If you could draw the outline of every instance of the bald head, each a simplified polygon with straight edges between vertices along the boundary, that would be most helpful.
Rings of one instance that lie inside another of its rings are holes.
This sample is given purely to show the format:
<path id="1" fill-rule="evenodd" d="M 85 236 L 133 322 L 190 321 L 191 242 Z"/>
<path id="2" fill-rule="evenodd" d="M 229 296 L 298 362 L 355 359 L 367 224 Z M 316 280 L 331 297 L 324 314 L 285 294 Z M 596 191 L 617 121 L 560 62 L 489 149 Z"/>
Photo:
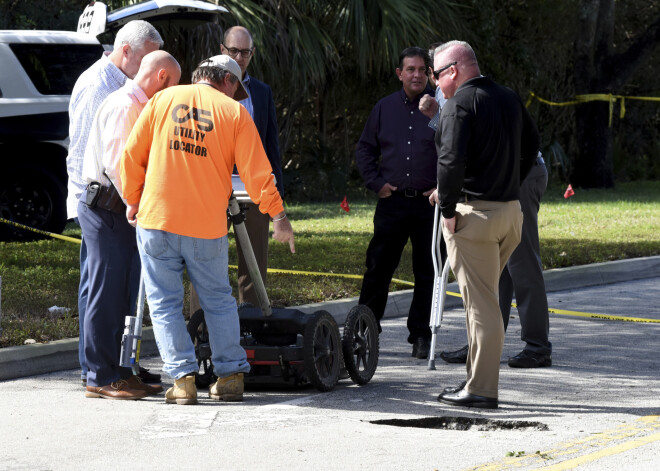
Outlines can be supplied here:
<path id="1" fill-rule="evenodd" d="M 441 89 L 445 98 L 451 98 L 454 94 L 457 88 L 466 81 L 481 75 L 476 56 L 472 48 L 467 42 L 461 41 L 449 41 L 435 48 L 433 70 L 440 73 L 435 81 Z"/>
<path id="2" fill-rule="evenodd" d="M 227 29 L 224 34 L 223 38 L 223 42 L 227 42 L 228 40 L 236 38 L 237 39 L 248 39 L 250 43 L 250 46 L 253 46 L 253 39 L 251 34 L 248 29 L 242 26 L 234 26 Z"/>
<path id="3" fill-rule="evenodd" d="M 167 52 L 162 50 L 158 50 L 145 55 L 135 78 L 135 81 L 145 93 L 150 98 L 157 92 L 170 86 L 178 84 L 181 76 L 181 69 L 179 64 L 175 58 Z"/>

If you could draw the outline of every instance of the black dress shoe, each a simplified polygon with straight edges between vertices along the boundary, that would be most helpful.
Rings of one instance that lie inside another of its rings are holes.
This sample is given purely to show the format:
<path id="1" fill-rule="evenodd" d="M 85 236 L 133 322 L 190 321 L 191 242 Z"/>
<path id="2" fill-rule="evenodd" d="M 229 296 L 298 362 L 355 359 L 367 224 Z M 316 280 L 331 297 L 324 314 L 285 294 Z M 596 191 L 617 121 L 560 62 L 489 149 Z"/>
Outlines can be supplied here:
<path id="1" fill-rule="evenodd" d="M 449 387 L 447 387 L 443 389 L 443 394 L 450 393 L 456 393 L 460 391 L 465 388 L 466 382 L 467 381 L 464 381 L 457 386 Z"/>
<path id="2" fill-rule="evenodd" d="M 462 348 L 458 350 L 454 351 L 442 351 L 439 357 L 448 363 L 466 363 L 468 352 L 468 347 L 467 345 Z"/>
<path id="3" fill-rule="evenodd" d="M 430 349 L 430 339 L 422 337 L 418 337 L 413 344 L 412 356 L 420 359 L 424 359 L 428 358 L 429 353 Z"/>
<path id="4" fill-rule="evenodd" d="M 494 409 L 498 408 L 498 399 L 475 395 L 469 393 L 464 389 L 462 389 L 455 393 L 441 393 L 438 398 L 439 402 L 455 406 L 469 407 L 489 409 Z"/>
<path id="5" fill-rule="evenodd" d="M 152 373 L 150 373 L 148 369 L 141 367 L 140 366 L 138 377 L 145 383 L 160 383 L 161 381 L 161 375 Z"/>
<path id="6" fill-rule="evenodd" d="M 530 368 L 547 367 L 552 365 L 552 359 L 550 355 L 539 354 L 528 350 L 524 350 L 508 360 L 508 366 L 516 368 Z"/>

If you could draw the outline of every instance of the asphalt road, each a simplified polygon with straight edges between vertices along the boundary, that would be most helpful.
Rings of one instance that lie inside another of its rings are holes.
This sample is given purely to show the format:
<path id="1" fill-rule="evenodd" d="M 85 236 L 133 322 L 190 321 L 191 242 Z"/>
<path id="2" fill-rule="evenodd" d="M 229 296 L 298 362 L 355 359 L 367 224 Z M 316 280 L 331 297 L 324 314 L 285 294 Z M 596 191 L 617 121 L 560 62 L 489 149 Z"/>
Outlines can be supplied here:
<path id="1" fill-rule="evenodd" d="M 529 370 L 508 368 L 506 359 L 522 350 L 518 318 L 511 319 L 501 364 L 500 409 L 489 411 L 456 408 L 438 403 L 436 397 L 443 387 L 457 384 L 465 378 L 464 365 L 448 365 L 438 359 L 436 371 L 428 371 L 426 361 L 411 358 L 404 317 L 385 319 L 379 366 L 371 383 L 361 387 L 343 379 L 332 392 L 321 393 L 313 388 L 247 391 L 244 403 L 223 404 L 208 400 L 202 390 L 198 406 L 165 405 L 163 395 L 133 402 L 85 398 L 77 369 L 0 382 L 0 469 L 130 469 L 311 470 L 415 470 L 514 469 L 660 470 L 660 323 L 627 322 L 551 314 L 551 339 L 554 347 L 552 368 Z M 660 320 L 660 277 L 549 293 L 550 308 Z M 464 345 L 464 311 L 456 309 L 446 312 L 438 343 L 438 351 Z M 142 361 L 148 367 L 158 371 L 161 359 L 154 357 Z"/>

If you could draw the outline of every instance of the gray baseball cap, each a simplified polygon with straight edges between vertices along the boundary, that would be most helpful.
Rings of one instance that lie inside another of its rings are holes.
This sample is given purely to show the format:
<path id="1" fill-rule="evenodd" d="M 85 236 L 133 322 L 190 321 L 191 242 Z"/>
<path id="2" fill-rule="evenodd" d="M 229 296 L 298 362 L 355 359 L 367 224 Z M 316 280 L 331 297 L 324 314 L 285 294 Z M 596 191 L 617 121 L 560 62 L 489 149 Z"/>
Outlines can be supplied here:
<path id="1" fill-rule="evenodd" d="M 228 71 L 238 78 L 239 82 L 239 86 L 237 89 L 233 98 L 238 101 L 248 98 L 249 95 L 242 82 L 242 73 L 240 67 L 236 61 L 227 55 L 216 55 L 204 61 L 203 65 L 206 66 L 217 67 Z"/>

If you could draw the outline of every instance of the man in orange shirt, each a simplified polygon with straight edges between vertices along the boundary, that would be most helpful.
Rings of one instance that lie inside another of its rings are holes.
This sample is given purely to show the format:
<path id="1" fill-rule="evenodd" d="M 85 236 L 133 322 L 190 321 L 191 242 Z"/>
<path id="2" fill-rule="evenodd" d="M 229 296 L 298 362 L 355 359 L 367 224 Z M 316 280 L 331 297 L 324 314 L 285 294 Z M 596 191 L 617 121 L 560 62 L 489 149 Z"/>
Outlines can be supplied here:
<path id="1" fill-rule="evenodd" d="M 261 212 L 272 216 L 275 240 L 289 243 L 291 251 L 295 252 L 293 230 L 288 220 L 257 130 L 245 108 L 229 97 L 240 99 L 246 93 L 241 83 L 239 65 L 227 56 L 216 56 L 202 63 L 193 73 L 193 84 L 173 87 L 155 95 L 146 107 L 135 125 L 122 155 L 121 176 L 129 223 L 137 224 L 137 238 L 154 332 L 164 364 L 163 370 L 175 380 L 175 385 L 166 392 L 166 403 L 193 404 L 198 402 L 193 373 L 198 370 L 194 349 L 183 318 L 183 274 L 184 262 L 189 277 L 199 296 L 209 331 L 214 369 L 219 380 L 209 388 L 209 396 L 215 400 L 238 401 L 243 400 L 243 376 L 250 368 L 244 349 L 240 345 L 239 318 L 228 278 L 227 205 L 232 190 L 231 173 L 235 164 L 244 177 L 245 188 Z"/>

